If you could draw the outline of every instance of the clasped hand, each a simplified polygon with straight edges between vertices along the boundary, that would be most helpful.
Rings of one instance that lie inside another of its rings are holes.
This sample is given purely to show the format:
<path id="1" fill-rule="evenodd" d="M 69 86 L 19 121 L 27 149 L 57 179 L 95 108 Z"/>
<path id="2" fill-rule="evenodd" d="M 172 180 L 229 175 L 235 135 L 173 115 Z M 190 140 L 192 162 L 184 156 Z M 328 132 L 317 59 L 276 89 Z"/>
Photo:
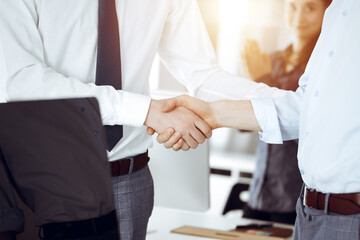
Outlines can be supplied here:
<path id="1" fill-rule="evenodd" d="M 160 134 L 157 137 L 157 141 L 162 144 L 167 148 L 171 148 L 176 151 L 180 149 L 186 151 L 191 148 L 194 149 L 200 144 L 204 142 L 206 138 L 210 138 L 212 133 L 212 129 L 218 128 L 216 122 L 212 115 L 211 104 L 206 102 L 186 95 L 183 95 L 178 97 L 164 100 L 152 100 L 145 124 L 148 128 L 148 132 L 151 136 L 156 132 Z"/>

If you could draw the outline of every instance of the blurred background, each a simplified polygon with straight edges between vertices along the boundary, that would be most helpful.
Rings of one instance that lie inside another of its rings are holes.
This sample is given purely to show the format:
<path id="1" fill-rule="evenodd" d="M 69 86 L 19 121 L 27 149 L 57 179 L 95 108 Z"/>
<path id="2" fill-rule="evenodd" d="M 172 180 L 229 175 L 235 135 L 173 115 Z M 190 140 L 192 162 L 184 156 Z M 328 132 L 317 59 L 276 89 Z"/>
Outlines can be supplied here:
<path id="1" fill-rule="evenodd" d="M 198 0 L 201 13 L 218 58 L 219 65 L 225 70 L 231 73 L 239 76 L 243 76 L 243 72 L 241 68 L 241 49 L 246 39 L 253 39 L 257 41 L 261 49 L 266 52 L 270 52 L 283 49 L 291 42 L 291 36 L 284 23 L 284 0 Z M 240 193 L 241 198 L 245 203 L 249 197 L 246 189 L 251 180 L 252 174 L 255 168 L 255 152 L 258 140 L 258 134 L 247 132 L 243 133 L 237 130 L 224 128 L 215 130 L 210 141 L 210 156 L 209 162 L 211 171 L 210 180 L 210 194 L 211 204 L 208 213 L 213 214 L 236 218 L 241 217 L 242 211 L 230 211 L 226 208 L 229 203 L 232 188 L 238 183 L 241 183 L 241 188 L 245 190 Z M 157 58 L 154 63 L 150 79 L 150 88 L 155 91 L 159 89 L 180 92 L 186 92 L 185 88 L 175 80 Z"/>

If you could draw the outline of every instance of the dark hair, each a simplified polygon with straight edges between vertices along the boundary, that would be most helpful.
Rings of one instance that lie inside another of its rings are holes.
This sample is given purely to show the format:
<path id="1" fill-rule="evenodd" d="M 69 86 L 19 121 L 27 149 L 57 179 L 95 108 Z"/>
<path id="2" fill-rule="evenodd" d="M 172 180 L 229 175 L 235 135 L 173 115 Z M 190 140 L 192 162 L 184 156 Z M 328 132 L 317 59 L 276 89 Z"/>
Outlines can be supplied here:
<path id="1" fill-rule="evenodd" d="M 291 59 L 293 52 L 293 45 L 288 46 L 283 53 L 283 58 L 287 64 L 288 63 L 289 63 L 294 66 L 305 65 L 306 65 L 310 57 L 318 39 L 319 35 L 318 35 L 312 39 L 307 44 L 298 55 L 296 59 Z"/>
<path id="2" fill-rule="evenodd" d="M 332 0 L 322 0 L 326 8 L 332 3 Z"/>

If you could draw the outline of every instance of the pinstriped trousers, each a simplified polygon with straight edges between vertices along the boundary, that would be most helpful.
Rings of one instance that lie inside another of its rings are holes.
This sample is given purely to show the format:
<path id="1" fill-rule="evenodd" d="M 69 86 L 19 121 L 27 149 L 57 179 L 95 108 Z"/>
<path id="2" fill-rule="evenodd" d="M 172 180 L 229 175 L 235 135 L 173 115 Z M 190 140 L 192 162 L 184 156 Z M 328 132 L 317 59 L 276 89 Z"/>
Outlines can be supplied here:
<path id="1" fill-rule="evenodd" d="M 128 173 L 130 174 L 112 177 L 112 181 L 116 206 L 117 210 L 120 235 L 120 240 L 145 240 L 148 221 L 152 212 L 154 204 L 154 188 L 152 176 L 147 165 L 146 167 L 135 172 Z"/>

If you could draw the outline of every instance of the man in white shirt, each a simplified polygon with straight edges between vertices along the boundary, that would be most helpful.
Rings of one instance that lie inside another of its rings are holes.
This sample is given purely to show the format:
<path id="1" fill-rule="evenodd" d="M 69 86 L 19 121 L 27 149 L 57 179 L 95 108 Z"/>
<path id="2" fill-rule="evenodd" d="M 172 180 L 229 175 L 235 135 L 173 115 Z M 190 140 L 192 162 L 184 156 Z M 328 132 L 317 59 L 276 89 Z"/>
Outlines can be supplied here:
<path id="1" fill-rule="evenodd" d="M 116 0 L 117 23 L 120 35 L 122 84 L 121 89 L 108 85 L 98 84 L 95 76 L 97 72 L 98 44 L 104 40 L 98 41 L 98 23 L 100 19 L 99 3 L 112 4 L 115 0 L 13 0 L 0 1 L 0 38 L 3 42 L 6 70 L 8 74 L 7 83 L 8 100 L 18 100 L 81 97 L 96 96 L 99 102 L 104 125 L 123 125 L 122 137 L 108 154 L 112 167 L 113 183 L 119 217 L 121 239 L 145 239 L 147 221 L 153 208 L 153 186 L 151 176 L 146 164 L 148 160 L 147 150 L 152 144 L 152 138 L 146 134 L 146 125 L 160 132 L 169 127 L 173 127 L 181 134 L 187 145 L 183 145 L 183 149 L 194 148 L 210 134 L 209 129 L 198 117 L 185 108 L 179 109 L 171 113 L 162 113 L 161 109 L 165 102 L 152 100 L 149 96 L 148 79 L 152 63 L 156 53 L 175 77 L 202 98 L 214 100 L 224 98 L 237 99 L 247 97 L 262 96 L 267 97 L 281 95 L 282 91 L 275 89 L 227 74 L 217 66 L 215 55 L 201 17 L 196 0 Z M 109 71 L 115 70 L 111 66 Z"/>
<path id="2" fill-rule="evenodd" d="M 260 137 L 264 142 L 281 144 L 284 140 L 299 139 L 298 164 L 305 186 L 297 205 L 297 218 L 295 232 L 295 239 L 360 239 L 360 150 L 359 146 L 360 138 L 360 113 L 358 105 L 360 101 L 359 91 L 360 87 L 360 44 L 360 2 L 356 0 L 334 0 L 325 14 L 322 32 L 304 74 L 300 79 L 298 88 L 296 92 L 287 92 L 284 96 L 267 99 L 256 99 L 249 101 L 221 101 L 208 103 L 186 96 L 180 97 L 169 103 L 166 112 L 177 106 L 185 106 L 199 115 L 213 128 L 222 127 L 230 127 L 260 132 Z M 164 133 L 161 141 L 165 141 L 170 137 Z M 174 142 L 167 142 L 168 146 L 173 146 Z M 175 145 L 177 151 L 180 145 Z"/>

